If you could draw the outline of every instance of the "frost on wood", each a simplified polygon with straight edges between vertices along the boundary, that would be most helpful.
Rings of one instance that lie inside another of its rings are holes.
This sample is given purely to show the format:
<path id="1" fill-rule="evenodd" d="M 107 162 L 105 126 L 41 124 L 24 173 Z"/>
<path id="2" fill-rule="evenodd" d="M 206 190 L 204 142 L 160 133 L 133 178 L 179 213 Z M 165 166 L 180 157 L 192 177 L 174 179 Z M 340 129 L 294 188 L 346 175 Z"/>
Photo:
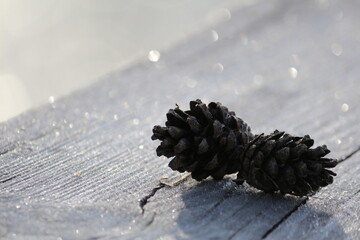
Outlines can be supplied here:
<path id="1" fill-rule="evenodd" d="M 146 61 L 108 75 L 101 81 L 85 89 L 0 124 L 0 238 L 9 239 L 167 239 L 203 239 L 260 239 L 270 230 L 267 239 L 359 239 L 359 156 L 353 153 L 360 145 L 358 121 L 360 114 L 357 76 L 360 76 L 358 42 L 360 25 L 357 1 L 303 2 L 269 0 L 231 13 L 231 20 L 215 27 L 220 39 L 214 43 L 209 36 L 210 29 L 163 53 L 160 61 L 155 64 Z M 323 188 L 292 213 L 304 198 L 262 193 L 246 184 L 239 186 L 226 177 L 221 181 L 206 180 L 199 182 L 190 179 L 174 187 L 163 188 L 147 201 L 143 216 L 138 202 L 159 184 L 159 179 L 179 174 L 169 168 L 164 157 L 158 158 L 154 151 L 157 145 L 149 140 L 154 123 L 164 123 L 164 112 L 175 102 L 184 105 L 196 97 L 207 98 L 206 102 L 221 100 L 251 125 L 253 131 L 270 133 L 275 129 L 285 129 L 294 134 L 311 134 L 318 145 L 327 144 L 331 152 L 329 158 L 347 158 L 334 169 L 338 174 L 333 184 Z M 332 40 L 344 46 L 341 56 L 333 55 Z M 286 72 L 290 68 L 296 68 L 296 78 Z M 213 68 L 214 64 L 223 67 L 222 71 Z"/>

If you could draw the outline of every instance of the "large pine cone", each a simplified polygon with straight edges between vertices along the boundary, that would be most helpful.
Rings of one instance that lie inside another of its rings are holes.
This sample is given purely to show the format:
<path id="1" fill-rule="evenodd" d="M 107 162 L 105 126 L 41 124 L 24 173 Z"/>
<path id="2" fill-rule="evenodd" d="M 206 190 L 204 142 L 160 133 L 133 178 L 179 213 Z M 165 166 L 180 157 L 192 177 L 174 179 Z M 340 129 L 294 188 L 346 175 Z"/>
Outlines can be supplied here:
<path id="1" fill-rule="evenodd" d="M 267 136 L 261 135 L 256 136 L 248 145 L 245 151 L 237 180 L 239 184 L 245 180 L 250 185 L 266 192 L 280 191 L 283 195 L 287 193 L 300 196 L 311 194 L 320 188 L 332 183 L 333 177 L 337 175 L 328 169 L 336 166 L 337 161 L 333 159 L 323 157 L 330 152 L 325 145 L 314 148 L 309 148 L 314 144 L 314 140 L 307 135 L 303 137 L 295 137 L 283 132 L 276 131 L 272 134 Z"/>
<path id="2" fill-rule="evenodd" d="M 236 173 L 240 166 L 241 161 L 240 157 L 243 155 L 244 147 L 253 137 L 249 126 L 241 119 L 235 116 L 235 113 L 230 111 L 219 103 L 211 102 L 207 106 L 199 100 L 190 101 L 190 110 L 186 111 L 182 111 L 178 106 L 174 109 L 170 109 L 167 115 L 166 127 L 156 126 L 153 129 L 152 140 L 161 139 L 161 144 L 156 150 L 158 156 L 175 157 L 169 162 L 169 167 L 180 172 L 191 172 L 193 178 L 199 181 L 211 176 L 215 179 L 221 179 L 226 174 Z"/>

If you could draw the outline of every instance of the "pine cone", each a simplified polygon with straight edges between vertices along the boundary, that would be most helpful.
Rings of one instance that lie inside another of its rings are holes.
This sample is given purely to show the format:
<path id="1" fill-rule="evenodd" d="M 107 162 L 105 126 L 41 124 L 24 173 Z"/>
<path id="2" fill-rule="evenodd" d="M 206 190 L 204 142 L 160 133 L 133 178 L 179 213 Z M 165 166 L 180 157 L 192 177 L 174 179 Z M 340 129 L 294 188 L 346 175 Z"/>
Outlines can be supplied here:
<path id="1" fill-rule="evenodd" d="M 211 102 L 207 106 L 199 100 L 190 101 L 190 110 L 186 111 L 182 111 L 178 106 L 174 109 L 170 109 L 167 114 L 167 118 L 166 127 L 156 126 L 153 129 L 152 140 L 161 139 L 161 144 L 156 150 L 158 156 L 175 157 L 169 162 L 169 167 L 180 172 L 186 171 L 191 172 L 193 178 L 199 181 L 211 176 L 215 179 L 221 179 L 226 174 L 237 173 L 241 162 L 240 157 L 243 155 L 244 147 L 253 137 L 249 126 L 241 119 L 235 116 L 235 113 L 230 111 L 219 103 Z"/>
<path id="2" fill-rule="evenodd" d="M 314 140 L 308 135 L 301 137 L 295 137 L 276 130 L 273 134 L 267 136 L 261 135 L 256 136 L 246 147 L 239 173 L 236 181 L 240 184 L 245 180 L 249 185 L 267 192 L 279 191 L 283 194 L 291 194 L 301 196 L 312 194 L 320 188 L 332 183 L 333 177 L 337 175 L 328 169 L 336 166 L 337 160 L 326 158 L 323 157 L 330 152 L 325 145 L 314 148 L 309 148 L 314 144 Z"/>

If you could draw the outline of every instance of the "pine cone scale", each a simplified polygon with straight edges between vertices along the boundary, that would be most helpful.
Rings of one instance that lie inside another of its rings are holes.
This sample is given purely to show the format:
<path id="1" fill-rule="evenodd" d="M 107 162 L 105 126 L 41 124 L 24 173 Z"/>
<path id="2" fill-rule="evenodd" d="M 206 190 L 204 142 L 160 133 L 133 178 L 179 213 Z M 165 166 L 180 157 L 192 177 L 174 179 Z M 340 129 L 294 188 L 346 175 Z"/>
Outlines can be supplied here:
<path id="1" fill-rule="evenodd" d="M 198 146 L 197 150 L 197 154 L 200 155 L 207 153 L 209 150 L 209 144 L 208 144 L 206 139 L 204 138 L 203 138 Z"/>
<path id="2" fill-rule="evenodd" d="M 169 166 L 171 169 L 181 171 L 185 170 L 192 173 L 193 178 L 200 180 L 209 176 L 211 176 L 216 179 L 221 179 L 225 174 L 237 172 L 241 163 L 242 150 L 241 152 L 239 146 L 245 146 L 253 137 L 249 126 L 242 120 L 236 117 L 233 112 L 229 112 L 227 108 L 218 103 L 213 102 L 206 105 L 199 100 L 190 101 L 190 110 L 182 111 L 178 106 L 174 109 L 170 109 L 166 115 L 167 120 L 164 127 L 154 126 L 152 140 L 158 139 L 162 141 L 160 145 L 157 149 L 157 156 L 175 157 L 170 161 Z"/>
<path id="3" fill-rule="evenodd" d="M 283 132 L 276 131 L 268 136 L 262 135 L 249 143 L 243 158 L 243 168 L 239 172 L 238 177 L 240 180 L 244 179 L 256 187 L 265 191 L 279 191 L 282 193 L 288 193 L 301 196 L 313 193 L 320 188 L 332 183 L 335 173 L 327 169 L 335 167 L 337 163 L 335 159 L 323 158 L 329 151 L 325 145 L 314 148 L 309 148 L 313 145 L 313 141 L 307 134 L 303 137 L 293 137 Z"/>
<path id="4" fill-rule="evenodd" d="M 170 126 L 169 128 L 168 126 L 168 130 L 167 128 L 169 134 L 173 139 L 177 140 L 185 136 L 186 136 L 187 133 L 188 132 L 180 128 L 172 126 Z"/>
<path id="5" fill-rule="evenodd" d="M 233 112 L 219 103 L 212 102 L 207 105 L 198 99 L 190 102 L 190 110 L 183 111 L 177 106 L 167 112 L 165 126 L 154 126 L 151 139 L 162 141 L 156 150 L 157 155 L 172 158 L 168 165 L 172 169 L 180 172 L 189 171 L 193 178 L 200 181 L 210 176 L 215 179 L 221 179 L 227 174 L 237 173 L 236 183 L 241 184 L 245 181 L 251 185 L 266 192 L 274 192 L 278 191 L 284 194 L 291 194 L 301 196 L 312 194 L 320 188 L 332 183 L 335 172 L 328 170 L 337 166 L 338 160 L 324 157 L 330 152 L 325 145 L 312 148 L 314 140 L 308 135 L 301 137 L 291 135 L 284 132 L 276 131 L 268 135 L 261 134 L 254 137 L 249 126 Z"/>

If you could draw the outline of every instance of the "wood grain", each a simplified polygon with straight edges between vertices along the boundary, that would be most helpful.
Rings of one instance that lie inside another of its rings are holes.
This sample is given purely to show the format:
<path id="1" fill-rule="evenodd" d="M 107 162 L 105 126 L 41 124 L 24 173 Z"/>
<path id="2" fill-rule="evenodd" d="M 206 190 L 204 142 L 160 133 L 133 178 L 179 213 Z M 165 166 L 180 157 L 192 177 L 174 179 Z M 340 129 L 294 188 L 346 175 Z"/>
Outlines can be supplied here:
<path id="1" fill-rule="evenodd" d="M 273 0 L 259 3 L 233 13 L 230 21 L 207 30 L 162 54 L 159 63 L 140 61 L 132 67 L 111 73 L 95 84 L 55 102 L 23 114 L 0 125 L 0 236 L 5 239 L 231 239 L 277 239 L 281 238 L 320 239 L 359 239 L 359 187 L 360 107 L 359 81 L 360 19 L 357 1 L 328 1 L 323 3 L 310 1 L 277 1 Z M 318 145 L 327 144 L 332 151 L 331 156 L 345 160 L 334 170 L 339 173 L 334 184 L 323 189 L 312 198 L 299 198 L 264 194 L 248 186 L 237 186 L 228 178 L 221 181 L 206 180 L 200 183 L 190 179 L 174 187 L 159 186 L 159 178 L 167 177 L 177 180 L 183 176 L 167 168 L 168 159 L 155 157 L 156 142 L 150 140 L 152 126 L 164 123 L 166 111 L 177 103 L 185 109 L 189 101 L 197 98 L 207 101 L 221 101 L 251 125 L 254 133 L 269 133 L 276 129 L 299 135 L 310 134 Z M 217 30 L 220 40 L 213 42 L 210 30 Z M 147 198 L 143 214 L 140 205 L 143 198 Z"/>

